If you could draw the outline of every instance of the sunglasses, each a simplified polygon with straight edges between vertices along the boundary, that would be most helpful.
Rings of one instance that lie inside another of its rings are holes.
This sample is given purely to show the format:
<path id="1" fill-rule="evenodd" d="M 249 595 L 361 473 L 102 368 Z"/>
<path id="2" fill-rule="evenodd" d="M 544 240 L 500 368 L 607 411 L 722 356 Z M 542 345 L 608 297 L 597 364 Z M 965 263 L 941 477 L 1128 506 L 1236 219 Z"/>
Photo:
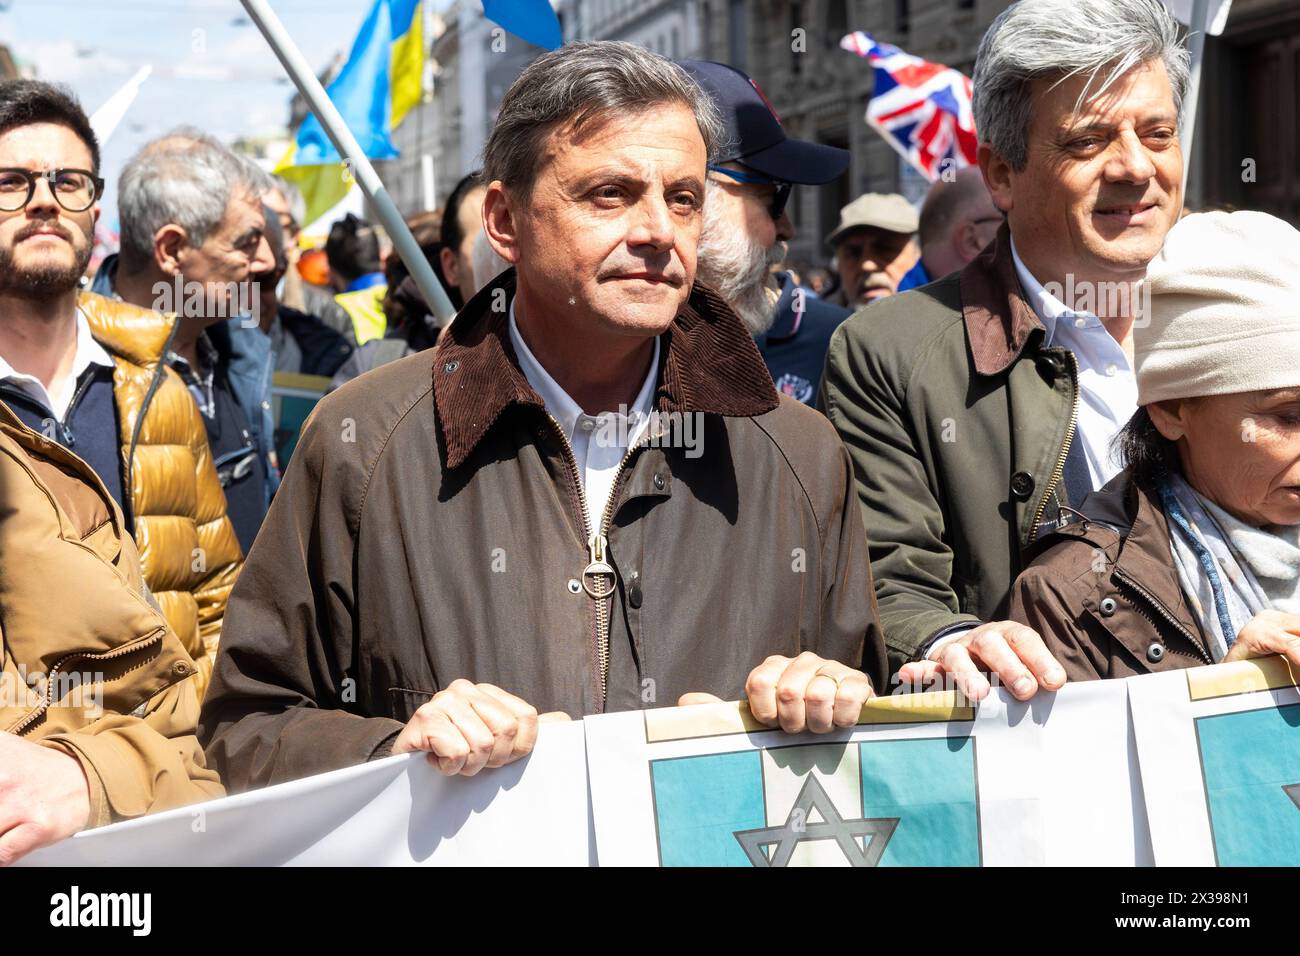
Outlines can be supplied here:
<path id="1" fill-rule="evenodd" d="M 761 174 L 732 169 L 708 163 L 707 169 L 711 171 L 727 177 L 736 182 L 753 185 L 770 185 L 775 187 L 776 191 L 768 211 L 774 221 L 779 220 L 783 213 L 793 188 L 793 184 L 771 178 Z"/>

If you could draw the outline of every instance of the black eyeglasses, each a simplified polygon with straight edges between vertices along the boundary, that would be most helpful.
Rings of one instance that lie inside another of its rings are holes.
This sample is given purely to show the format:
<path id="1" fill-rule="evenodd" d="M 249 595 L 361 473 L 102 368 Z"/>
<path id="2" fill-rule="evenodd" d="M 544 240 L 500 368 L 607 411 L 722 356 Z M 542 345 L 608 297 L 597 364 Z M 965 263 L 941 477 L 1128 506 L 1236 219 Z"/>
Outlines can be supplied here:
<path id="1" fill-rule="evenodd" d="M 58 169 L 36 172 L 20 168 L 0 168 L 0 212 L 15 212 L 24 209 L 30 202 L 34 195 L 37 179 L 45 179 L 53 197 L 62 208 L 70 212 L 82 212 L 90 209 L 103 193 L 104 181 L 89 171 L 77 169 Z"/>
<path id="2" fill-rule="evenodd" d="M 708 164 L 707 168 L 711 171 L 725 176 L 737 182 L 756 185 L 772 185 L 777 189 L 769 209 L 769 213 L 774 221 L 779 220 L 783 213 L 793 188 L 793 184 L 768 177 L 761 174 L 732 169 L 712 164 Z"/>

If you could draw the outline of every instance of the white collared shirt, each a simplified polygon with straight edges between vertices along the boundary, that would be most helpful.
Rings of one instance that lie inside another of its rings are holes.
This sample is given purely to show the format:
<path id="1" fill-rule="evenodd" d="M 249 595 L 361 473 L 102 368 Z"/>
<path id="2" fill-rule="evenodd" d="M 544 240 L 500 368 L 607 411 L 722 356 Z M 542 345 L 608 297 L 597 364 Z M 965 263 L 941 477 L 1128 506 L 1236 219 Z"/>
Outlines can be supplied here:
<path id="1" fill-rule="evenodd" d="M 10 381 L 39 401 L 62 422 L 65 417 L 81 376 L 91 364 L 113 367 L 113 361 L 110 355 L 94 338 L 84 314 L 78 308 L 76 326 L 76 346 L 72 370 L 62 381 L 54 382 L 49 392 L 36 376 L 16 371 L 4 357 L 0 354 L 0 380 Z"/>
<path id="2" fill-rule="evenodd" d="M 630 409 L 603 412 L 595 416 L 588 415 L 558 384 L 536 358 L 523 339 L 516 322 L 514 300 L 509 307 L 509 334 L 525 378 L 543 400 L 547 410 L 559 424 L 573 450 L 593 531 L 599 526 L 620 465 L 628 449 L 634 445 L 649 426 L 659 363 L 660 343 L 656 336 L 649 371 Z"/>
<path id="3" fill-rule="evenodd" d="M 1137 410 L 1137 388 L 1134 370 L 1123 349 L 1095 314 L 1071 310 L 1044 288 L 1028 270 L 1018 255 L 1012 238 L 1011 249 L 1016 271 L 1029 303 L 1046 329 L 1045 345 L 1067 348 L 1073 353 L 1078 363 L 1079 411 L 1076 438 L 1082 442 L 1094 490 L 1101 487 L 1122 470 L 1111 443 Z"/>

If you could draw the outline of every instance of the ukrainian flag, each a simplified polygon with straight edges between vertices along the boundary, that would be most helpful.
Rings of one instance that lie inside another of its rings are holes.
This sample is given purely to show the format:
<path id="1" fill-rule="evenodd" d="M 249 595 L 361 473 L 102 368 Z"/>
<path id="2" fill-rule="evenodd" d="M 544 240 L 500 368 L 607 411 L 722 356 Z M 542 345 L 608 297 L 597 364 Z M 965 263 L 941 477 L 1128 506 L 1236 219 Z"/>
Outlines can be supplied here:
<path id="1" fill-rule="evenodd" d="M 327 87 L 327 93 L 370 160 L 394 159 L 399 155 L 391 140 L 392 131 L 421 99 L 425 51 L 422 10 L 423 0 L 375 0 L 351 49 L 349 58 L 336 79 Z M 352 184 L 339 155 L 314 114 L 309 114 L 275 172 L 298 184 L 307 202 L 306 224 L 311 223 L 344 198 Z"/>

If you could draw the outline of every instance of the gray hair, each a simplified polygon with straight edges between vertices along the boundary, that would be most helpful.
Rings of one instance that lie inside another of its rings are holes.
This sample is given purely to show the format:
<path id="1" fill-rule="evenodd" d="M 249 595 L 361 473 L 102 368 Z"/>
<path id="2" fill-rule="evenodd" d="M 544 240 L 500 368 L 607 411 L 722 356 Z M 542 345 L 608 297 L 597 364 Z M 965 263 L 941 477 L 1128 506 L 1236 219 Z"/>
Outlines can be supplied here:
<path id="1" fill-rule="evenodd" d="M 978 137 L 1019 172 L 1027 164 L 1027 138 L 1031 115 L 1031 82 L 1047 77 L 1059 83 L 1080 74 L 1088 78 L 1075 109 L 1091 98 L 1104 92 L 1126 72 L 1143 63 L 1159 57 L 1167 69 L 1176 108 L 1180 109 L 1189 78 L 1189 56 L 1178 36 L 1178 26 L 1159 0 L 1021 0 L 1003 11 L 992 23 L 979 44 L 973 80 L 973 112 Z"/>
<path id="2" fill-rule="evenodd" d="M 279 192 L 285 199 L 294 222 L 299 226 L 308 225 L 304 221 L 306 217 L 306 203 L 302 193 L 296 185 L 279 175 L 271 175 L 271 180 L 274 189 Z"/>
<path id="3" fill-rule="evenodd" d="M 259 196 L 271 187 L 270 177 L 250 160 L 237 155 L 206 134 L 190 127 L 181 127 L 144 145 L 124 168 L 119 185 L 118 200 L 122 265 L 129 272 L 139 271 L 152 260 L 154 237 L 159 229 L 171 223 L 183 227 L 191 244 L 199 245 L 220 226 L 232 197 L 239 195 Z"/>
<path id="4" fill-rule="evenodd" d="M 711 162 L 724 147 L 725 133 L 722 119 L 714 103 L 679 66 L 659 55 L 625 41 L 573 42 L 537 58 L 524 70 L 503 97 L 498 116 L 483 151 L 484 182 L 498 180 L 527 198 L 535 181 L 546 137 L 558 126 L 567 122 L 577 129 L 590 122 L 602 120 L 614 114 L 633 115 L 638 111 L 666 103 L 680 103 L 692 110 Z"/>

